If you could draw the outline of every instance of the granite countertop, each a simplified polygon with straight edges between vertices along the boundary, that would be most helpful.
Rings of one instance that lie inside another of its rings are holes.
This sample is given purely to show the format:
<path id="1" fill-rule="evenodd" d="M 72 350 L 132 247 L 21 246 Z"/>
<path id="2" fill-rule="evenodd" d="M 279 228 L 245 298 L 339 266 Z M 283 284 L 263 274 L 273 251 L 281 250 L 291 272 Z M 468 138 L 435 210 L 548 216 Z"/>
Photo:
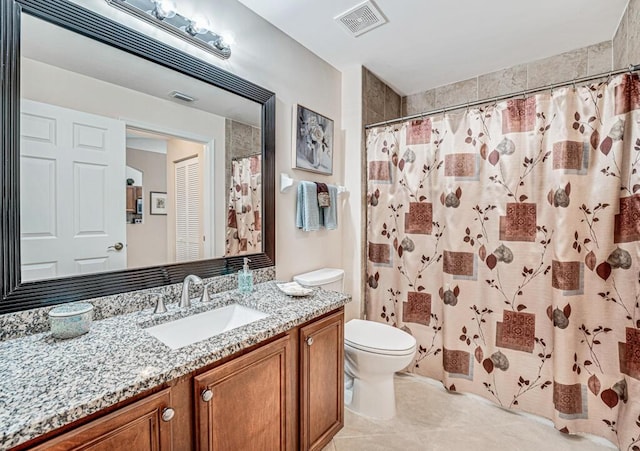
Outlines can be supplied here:
<path id="1" fill-rule="evenodd" d="M 241 295 L 235 290 L 213 295 L 210 303 L 193 302 L 190 309 L 179 309 L 176 304 L 169 304 L 167 313 L 154 315 L 150 309 L 93 322 L 90 333 L 68 340 L 56 340 L 47 332 L 0 342 L 0 449 L 7 449 L 72 422 L 214 362 L 345 305 L 351 299 L 348 295 L 316 289 L 310 296 L 295 298 L 285 295 L 276 286 L 274 281 L 257 285 L 252 295 Z M 257 309 L 270 315 L 263 319 L 180 349 L 172 350 L 146 332 L 144 328 L 182 317 L 230 304 L 234 302 Z"/>

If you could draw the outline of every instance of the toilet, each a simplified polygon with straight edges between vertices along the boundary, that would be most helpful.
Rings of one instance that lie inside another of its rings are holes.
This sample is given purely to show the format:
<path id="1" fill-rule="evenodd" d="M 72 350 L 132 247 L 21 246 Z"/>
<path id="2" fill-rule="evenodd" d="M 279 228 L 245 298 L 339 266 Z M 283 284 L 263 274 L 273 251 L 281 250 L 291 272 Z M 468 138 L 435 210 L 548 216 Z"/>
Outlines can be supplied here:
<path id="1" fill-rule="evenodd" d="M 344 331 L 345 369 L 345 406 L 357 414 L 378 419 L 389 419 L 395 416 L 394 373 L 405 368 L 412 362 L 416 352 L 416 341 L 413 336 L 395 327 L 372 321 L 357 319 L 352 319 L 345 324 Z M 320 288 L 336 291 L 343 291 L 344 270 L 332 268 L 324 268 L 297 276 L 293 279 L 303 286 Z"/>

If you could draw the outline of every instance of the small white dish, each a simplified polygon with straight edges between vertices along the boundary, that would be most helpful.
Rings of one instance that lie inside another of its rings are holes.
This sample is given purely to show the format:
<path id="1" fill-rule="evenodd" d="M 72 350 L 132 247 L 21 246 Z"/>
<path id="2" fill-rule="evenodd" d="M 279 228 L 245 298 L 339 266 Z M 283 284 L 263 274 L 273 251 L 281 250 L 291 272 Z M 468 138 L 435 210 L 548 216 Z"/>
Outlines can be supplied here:
<path id="1" fill-rule="evenodd" d="M 314 289 L 304 287 L 294 281 L 294 282 L 276 284 L 281 291 L 290 296 L 306 296 L 312 293 Z"/>

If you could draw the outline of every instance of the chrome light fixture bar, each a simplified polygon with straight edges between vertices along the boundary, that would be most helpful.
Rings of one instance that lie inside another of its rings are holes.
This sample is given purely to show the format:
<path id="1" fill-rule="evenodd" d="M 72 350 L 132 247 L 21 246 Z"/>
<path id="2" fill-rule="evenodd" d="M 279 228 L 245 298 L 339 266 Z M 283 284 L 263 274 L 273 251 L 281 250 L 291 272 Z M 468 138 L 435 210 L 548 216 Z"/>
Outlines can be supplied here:
<path id="1" fill-rule="evenodd" d="M 106 0 L 108 4 L 146 22 L 154 25 L 190 43 L 223 59 L 228 59 L 232 53 L 229 44 L 224 40 L 223 36 L 209 30 L 204 26 L 193 19 L 188 18 L 176 12 L 175 8 L 168 0 Z"/>

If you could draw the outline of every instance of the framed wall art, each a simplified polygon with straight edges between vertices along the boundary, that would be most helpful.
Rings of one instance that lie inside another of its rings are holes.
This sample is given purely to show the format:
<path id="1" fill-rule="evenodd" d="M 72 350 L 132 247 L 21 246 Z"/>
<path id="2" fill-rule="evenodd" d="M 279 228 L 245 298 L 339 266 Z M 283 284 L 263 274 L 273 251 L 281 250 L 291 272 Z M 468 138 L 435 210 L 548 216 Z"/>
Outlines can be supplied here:
<path id="1" fill-rule="evenodd" d="M 167 192 L 150 192 L 150 215 L 167 215 Z"/>
<path id="2" fill-rule="evenodd" d="M 293 139 L 294 145 L 292 159 L 292 165 L 293 169 L 299 169 L 318 173 L 326 175 L 331 175 L 333 171 L 333 143 L 334 123 L 332 119 L 328 118 L 301 105 L 294 105 L 294 115 L 293 124 L 294 128 Z"/>

